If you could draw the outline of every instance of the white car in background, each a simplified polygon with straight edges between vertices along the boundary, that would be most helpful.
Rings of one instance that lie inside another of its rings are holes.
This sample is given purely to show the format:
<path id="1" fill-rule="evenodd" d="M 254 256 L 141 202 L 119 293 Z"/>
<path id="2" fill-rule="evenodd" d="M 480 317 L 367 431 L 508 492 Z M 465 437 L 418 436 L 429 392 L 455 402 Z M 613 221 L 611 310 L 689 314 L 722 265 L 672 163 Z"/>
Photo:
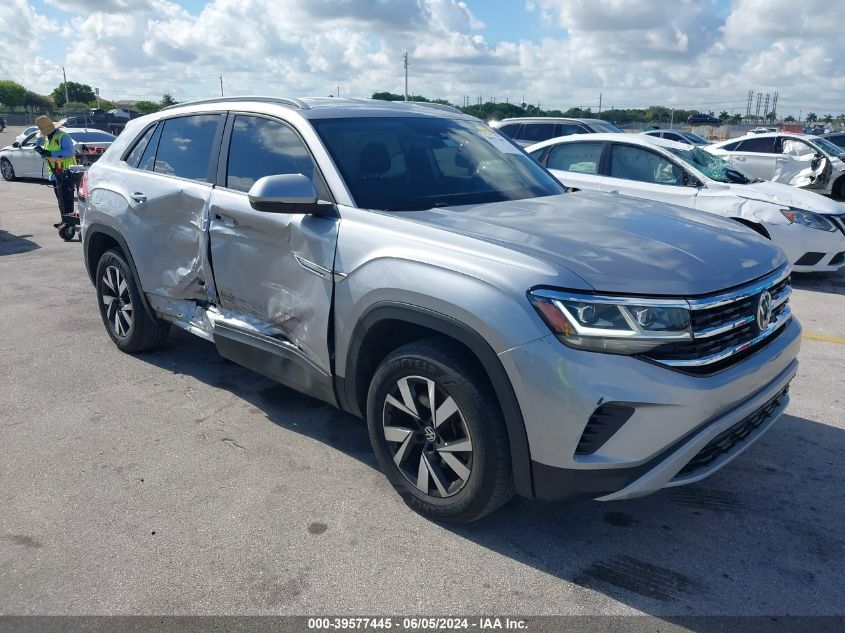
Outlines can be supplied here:
<path id="1" fill-rule="evenodd" d="M 38 130 L 39 129 L 35 126 L 28 127 L 21 133 L 16 137 L 14 142 L 22 143 L 26 138 Z"/>
<path id="2" fill-rule="evenodd" d="M 797 187 L 810 189 L 845 199 L 845 150 L 818 136 L 794 133 L 762 133 L 752 134 L 707 146 L 707 151 L 728 160 L 745 173 L 752 176 Z"/>
<path id="3" fill-rule="evenodd" d="M 786 185 L 749 178 L 730 164 L 700 148 L 645 135 L 593 134 L 552 139 L 527 147 L 526 151 L 546 167 L 567 187 L 620 194 L 636 198 L 670 203 L 734 219 L 770 239 L 783 249 L 797 272 L 835 271 L 845 265 L 845 209 L 827 197 Z M 608 212 L 613 213 L 613 205 L 608 203 Z"/>
<path id="4" fill-rule="evenodd" d="M 25 137 L 22 141 L 15 141 L 13 144 L 0 149 L 0 174 L 4 180 L 10 181 L 19 178 L 31 178 L 49 180 L 50 174 L 41 155 L 34 150 L 38 137 L 36 128 L 34 132 Z M 100 130 L 83 128 L 62 128 L 62 131 L 69 135 L 73 141 L 75 157 L 80 165 L 90 165 L 99 158 L 115 139 L 114 135 Z"/>

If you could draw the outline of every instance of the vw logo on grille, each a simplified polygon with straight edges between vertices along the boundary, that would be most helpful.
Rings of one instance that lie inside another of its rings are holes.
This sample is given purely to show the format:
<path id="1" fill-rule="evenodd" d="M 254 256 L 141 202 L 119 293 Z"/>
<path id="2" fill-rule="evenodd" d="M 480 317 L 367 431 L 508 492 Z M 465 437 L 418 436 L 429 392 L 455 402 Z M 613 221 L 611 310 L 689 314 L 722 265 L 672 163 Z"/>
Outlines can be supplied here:
<path id="1" fill-rule="evenodd" d="M 766 329 L 769 325 L 772 317 L 772 296 L 768 291 L 764 291 L 760 296 L 756 313 L 756 320 L 758 327 L 761 331 Z"/>
<path id="2" fill-rule="evenodd" d="M 430 426 L 429 426 L 424 429 L 424 434 L 427 441 L 432 442 L 436 441 L 436 433 L 434 429 Z"/>

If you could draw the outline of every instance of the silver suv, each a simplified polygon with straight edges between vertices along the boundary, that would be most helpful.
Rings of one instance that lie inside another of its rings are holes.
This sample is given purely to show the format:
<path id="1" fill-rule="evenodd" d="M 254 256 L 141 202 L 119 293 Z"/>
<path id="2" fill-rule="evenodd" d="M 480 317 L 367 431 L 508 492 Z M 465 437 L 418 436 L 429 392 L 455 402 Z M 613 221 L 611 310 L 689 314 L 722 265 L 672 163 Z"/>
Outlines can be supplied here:
<path id="1" fill-rule="evenodd" d="M 514 494 L 547 499 L 624 499 L 703 479 L 756 441 L 788 405 L 788 384 L 796 372 L 800 327 L 789 311 L 789 267 L 781 250 L 735 222 L 681 208 L 589 192 L 569 193 L 515 144 L 480 121 L 446 107 L 334 99 L 229 98 L 177 106 L 134 121 L 86 175 L 83 219 L 84 255 L 107 332 L 119 349 L 134 354 L 163 343 L 171 323 L 212 342 L 223 356 L 367 420 L 372 447 L 387 478 L 410 506 L 435 520 L 474 521 L 502 505 Z"/>

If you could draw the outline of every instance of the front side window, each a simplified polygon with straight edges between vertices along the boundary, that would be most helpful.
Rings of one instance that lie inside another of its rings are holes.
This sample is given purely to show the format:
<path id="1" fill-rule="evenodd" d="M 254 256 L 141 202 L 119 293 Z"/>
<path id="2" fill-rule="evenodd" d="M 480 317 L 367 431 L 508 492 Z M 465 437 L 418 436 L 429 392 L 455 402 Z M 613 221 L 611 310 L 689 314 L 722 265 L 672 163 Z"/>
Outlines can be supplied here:
<path id="1" fill-rule="evenodd" d="M 155 158 L 153 172 L 199 181 L 208 181 L 209 164 L 220 115 L 196 115 L 167 119 L 164 124 Z"/>
<path id="2" fill-rule="evenodd" d="M 623 130 L 612 124 L 606 121 L 591 121 L 589 124 L 593 131 L 597 133 L 623 133 Z"/>
<path id="3" fill-rule="evenodd" d="M 310 155 L 305 145 L 292 129 L 279 121 L 255 116 L 237 115 L 234 120 L 227 164 L 226 187 L 239 191 L 247 192 L 257 180 L 265 176 L 287 174 L 303 174 L 313 181 L 315 169 Z"/>
<path id="4" fill-rule="evenodd" d="M 636 147 L 621 145 L 613 145 L 612 150 L 609 175 L 612 177 L 655 184 L 683 186 L 683 170 L 671 161 L 653 152 Z"/>
<path id="5" fill-rule="evenodd" d="M 359 207 L 393 211 L 428 209 L 434 207 L 495 202 L 561 194 L 565 189 L 518 147 L 485 124 L 474 120 L 427 116 L 423 117 L 372 117 L 329 119 L 314 119 L 310 121 L 329 152 Z"/>
<path id="6" fill-rule="evenodd" d="M 807 143 L 801 140 L 792 138 L 784 138 L 782 141 L 781 150 L 783 154 L 795 158 L 799 158 L 804 156 L 813 155 L 817 152 Z"/>
<path id="7" fill-rule="evenodd" d="M 555 136 L 566 136 L 575 134 L 579 134 L 588 133 L 588 131 L 582 126 L 575 124 L 559 124 L 556 128 L 555 132 Z"/>
<path id="8" fill-rule="evenodd" d="M 79 132 L 69 133 L 69 136 L 75 141 L 79 143 L 89 143 L 112 142 L 117 138 L 113 135 L 105 132 L 97 132 L 92 131 L 88 132 Z"/>
<path id="9" fill-rule="evenodd" d="M 686 143 L 688 142 L 676 133 L 666 132 L 663 136 L 665 139 L 677 142 Z"/>
<path id="10" fill-rule="evenodd" d="M 597 174 L 603 147 L 603 143 L 563 143 L 554 147 L 549 154 L 546 165 L 550 169 L 574 172 L 584 174 Z"/>
<path id="11" fill-rule="evenodd" d="M 497 128 L 499 132 L 511 138 L 514 138 L 521 124 L 519 123 L 510 123 L 501 126 Z"/>

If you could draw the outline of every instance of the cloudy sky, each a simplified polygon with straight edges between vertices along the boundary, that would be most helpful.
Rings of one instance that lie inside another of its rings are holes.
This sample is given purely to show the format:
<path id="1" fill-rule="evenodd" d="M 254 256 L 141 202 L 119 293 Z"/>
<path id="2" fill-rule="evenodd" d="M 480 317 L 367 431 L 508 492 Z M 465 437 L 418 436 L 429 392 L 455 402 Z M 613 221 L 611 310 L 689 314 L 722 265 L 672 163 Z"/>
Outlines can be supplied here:
<path id="1" fill-rule="evenodd" d="M 91 84 L 109 99 L 158 99 L 165 91 L 182 100 L 218 95 L 220 74 L 227 94 L 328 95 L 340 90 L 341 96 L 367 97 L 376 91 L 403 92 L 402 54 L 409 51 L 410 92 L 462 104 L 465 96 L 540 104 L 542 108 L 597 105 L 601 92 L 603 107 L 637 107 L 659 104 L 718 111 L 725 109 L 744 113 L 748 91 L 779 92 L 779 114 L 813 111 L 821 114 L 845 112 L 845 74 L 841 3 L 827 0 L 341 0 L 1 0 L 0 5 L 0 79 L 13 79 L 38 92 L 49 93 L 61 80 L 61 65 L 66 67 L 69 80 Z"/>

